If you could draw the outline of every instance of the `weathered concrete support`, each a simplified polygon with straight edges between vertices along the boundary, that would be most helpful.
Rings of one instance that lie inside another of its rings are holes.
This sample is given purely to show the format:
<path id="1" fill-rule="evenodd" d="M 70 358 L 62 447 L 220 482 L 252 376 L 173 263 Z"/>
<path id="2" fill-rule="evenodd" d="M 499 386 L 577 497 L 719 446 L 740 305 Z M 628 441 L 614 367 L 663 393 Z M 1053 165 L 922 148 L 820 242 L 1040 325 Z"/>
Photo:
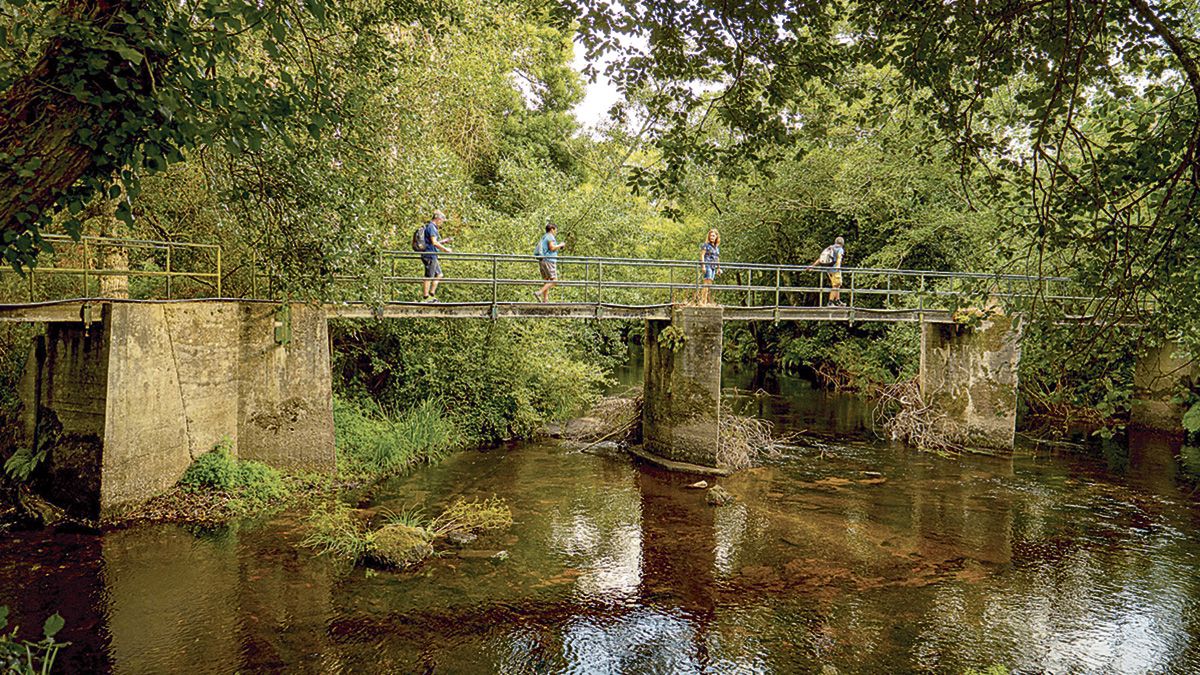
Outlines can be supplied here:
<path id="1" fill-rule="evenodd" d="M 646 325 L 643 424 L 644 452 L 648 458 L 686 464 L 694 467 L 665 464 L 670 468 L 719 468 L 718 455 L 723 314 L 720 306 L 673 307 L 671 321 L 649 320 Z"/>
<path id="2" fill-rule="evenodd" d="M 283 469 L 323 472 L 334 468 L 331 367 L 327 323 L 322 307 L 292 304 L 287 312 L 278 312 L 276 305 L 246 304 L 241 307 L 241 322 L 238 408 L 237 412 L 240 456 Z"/>
<path id="3" fill-rule="evenodd" d="M 294 305 L 291 313 L 302 318 L 287 344 L 277 344 L 272 317 L 275 306 L 221 302 L 192 302 L 173 304 L 105 304 L 101 321 L 92 325 L 52 323 L 34 348 L 21 388 L 25 411 L 22 425 L 27 442 L 37 441 L 52 447 L 43 486 L 51 498 L 83 514 L 105 518 L 170 489 L 194 459 L 224 440 L 233 453 L 281 468 L 333 472 L 334 466 L 329 344 L 321 311 Z"/>
<path id="4" fill-rule="evenodd" d="M 998 314 L 974 329 L 953 324 L 922 323 L 919 380 L 920 389 L 926 401 L 945 413 L 964 430 L 971 444 L 991 448 L 1012 448 L 1015 438 L 1021 327 L 1017 319 Z"/>
<path id="5" fill-rule="evenodd" d="M 1176 343 L 1168 341 L 1145 350 L 1135 365 L 1134 384 L 1134 396 L 1131 408 L 1131 424 L 1146 429 L 1177 433 L 1182 431 L 1182 419 L 1183 411 L 1180 405 L 1171 401 L 1175 395 L 1188 386 L 1196 368 L 1193 357 Z"/>

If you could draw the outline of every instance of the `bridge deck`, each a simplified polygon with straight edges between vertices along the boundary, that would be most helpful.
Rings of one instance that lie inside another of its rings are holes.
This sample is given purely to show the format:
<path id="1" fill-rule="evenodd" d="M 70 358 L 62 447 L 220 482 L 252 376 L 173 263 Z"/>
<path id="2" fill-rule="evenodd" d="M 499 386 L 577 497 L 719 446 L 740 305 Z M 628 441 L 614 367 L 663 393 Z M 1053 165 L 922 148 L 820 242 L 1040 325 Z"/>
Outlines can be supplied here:
<path id="1" fill-rule="evenodd" d="M 670 319 L 671 304 L 627 305 L 604 303 L 559 303 L 509 302 L 437 303 L 393 302 L 378 306 L 358 303 L 324 304 L 328 318 L 357 319 L 384 318 L 514 319 Z M 725 321 L 801 321 L 923 322 L 951 323 L 950 312 L 944 310 L 878 309 L 839 307 L 815 307 L 735 306 L 726 305 L 724 309 Z M 235 299 L 175 300 L 76 299 L 41 303 L 24 303 L 0 305 L 0 321 L 17 322 L 97 322 L 101 320 L 101 306 L 107 303 L 178 304 L 201 302 L 256 302 L 278 304 L 272 301 Z"/>

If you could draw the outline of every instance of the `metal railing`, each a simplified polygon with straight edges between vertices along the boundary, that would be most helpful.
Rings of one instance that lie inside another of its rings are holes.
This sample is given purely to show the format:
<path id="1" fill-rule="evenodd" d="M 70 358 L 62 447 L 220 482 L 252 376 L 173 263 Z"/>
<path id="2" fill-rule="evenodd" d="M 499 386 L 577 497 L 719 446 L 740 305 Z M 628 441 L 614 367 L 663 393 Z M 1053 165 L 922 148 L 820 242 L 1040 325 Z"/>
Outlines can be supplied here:
<path id="1" fill-rule="evenodd" d="M 1069 278 L 1023 275 L 844 267 L 837 271 L 827 267 L 725 262 L 720 264 L 723 274 L 708 288 L 712 298 L 722 304 L 761 308 L 794 308 L 827 305 L 830 272 L 839 271 L 842 276 L 841 298 L 848 308 L 881 309 L 950 309 L 987 300 L 1011 307 L 1037 302 L 1053 304 L 1064 310 L 1095 300 L 1078 289 Z M 702 264 L 697 260 L 663 260 L 630 258 L 558 256 L 559 277 L 551 302 L 645 306 L 695 301 L 702 288 Z M 440 281 L 441 300 L 456 303 L 505 303 L 534 301 L 529 292 L 545 284 L 538 272 L 538 259 L 531 255 L 470 253 L 438 253 L 445 276 Z M 379 255 L 377 276 L 336 275 L 330 300 L 346 302 L 415 302 L 423 282 L 421 252 L 385 251 Z"/>
<path id="2" fill-rule="evenodd" d="M 0 287 L 5 302 L 34 302 L 72 298 L 95 298 L 109 296 L 114 286 L 124 287 L 121 293 L 129 297 L 173 299 L 183 297 L 222 297 L 222 250 L 220 245 L 90 236 L 82 236 L 77 240 L 65 235 L 48 234 L 42 236 L 52 247 L 51 251 L 40 254 L 38 266 L 20 273 L 8 268 L 0 269 Z"/>
<path id="3" fill-rule="evenodd" d="M 721 262 L 722 275 L 708 288 L 712 301 L 731 307 L 781 310 L 827 306 L 829 294 L 829 272 L 839 271 L 842 276 L 841 296 L 847 308 L 879 310 L 944 310 L 996 302 L 1009 310 L 1021 310 L 1036 302 L 1054 306 L 1063 314 L 1081 313 L 1095 300 L 1067 278 L 1005 274 L 844 267 L 839 270 L 823 267 L 732 262 Z M 54 248 L 38 267 L 20 276 L 11 270 L 0 270 L 0 302 L 33 302 L 74 298 L 90 299 L 105 297 L 102 280 L 118 277 L 129 281 L 128 297 L 144 299 L 222 298 L 229 289 L 224 287 L 221 245 L 98 237 L 71 238 L 59 235 L 45 236 Z M 633 258 L 558 256 L 559 277 L 551 302 L 588 305 L 657 306 L 696 301 L 702 288 L 702 264 L 697 260 L 662 260 Z M 536 302 L 530 293 L 544 283 L 538 272 L 538 259 L 529 254 L 439 253 L 444 272 L 438 295 L 444 302 L 493 305 Z M 422 252 L 387 250 L 377 253 L 369 274 L 331 274 L 322 298 L 328 302 L 381 304 L 418 302 L 421 298 Z M 233 296 L 275 301 L 288 299 L 279 280 L 252 264 L 240 268 L 248 277 L 231 292 Z M 122 254 L 114 257 L 103 255 L 116 249 Z"/>

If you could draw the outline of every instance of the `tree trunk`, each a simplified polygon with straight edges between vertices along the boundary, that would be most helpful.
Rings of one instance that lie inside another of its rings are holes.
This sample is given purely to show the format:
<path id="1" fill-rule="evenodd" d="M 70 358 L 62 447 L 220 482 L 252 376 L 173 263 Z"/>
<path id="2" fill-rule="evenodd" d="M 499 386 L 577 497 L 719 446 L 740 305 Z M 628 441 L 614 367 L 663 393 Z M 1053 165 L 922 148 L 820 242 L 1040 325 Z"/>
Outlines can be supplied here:
<path id="1" fill-rule="evenodd" d="M 65 56 L 88 49 L 73 39 L 58 37 L 51 40 L 37 64 L 0 96 L 0 157 L 5 157 L 0 173 L 0 231 L 20 234 L 29 229 L 37 217 L 53 206 L 56 200 L 94 165 L 97 151 L 81 142 L 80 131 L 86 129 L 98 135 L 111 126 L 121 113 L 120 106 L 103 107 L 81 101 L 61 87 Z M 127 0 L 64 0 L 59 13 L 77 22 L 107 25 L 127 6 Z"/>

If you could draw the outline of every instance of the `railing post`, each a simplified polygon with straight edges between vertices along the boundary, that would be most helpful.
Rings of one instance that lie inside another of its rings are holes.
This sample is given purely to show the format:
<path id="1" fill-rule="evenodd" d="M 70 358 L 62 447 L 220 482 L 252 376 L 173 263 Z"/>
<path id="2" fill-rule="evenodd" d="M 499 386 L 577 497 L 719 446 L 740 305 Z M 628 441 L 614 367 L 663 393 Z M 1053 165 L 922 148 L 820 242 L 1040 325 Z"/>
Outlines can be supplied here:
<path id="1" fill-rule="evenodd" d="M 168 243 L 167 247 L 166 264 L 166 270 L 167 274 L 166 281 L 166 291 L 167 299 L 172 299 L 172 251 L 173 247 Z"/>
<path id="2" fill-rule="evenodd" d="M 34 284 L 34 268 L 30 266 L 28 275 L 29 297 L 29 301 L 33 304 L 35 295 Z"/>
<path id="3" fill-rule="evenodd" d="M 257 299 L 258 296 L 257 291 L 257 248 L 252 253 L 251 282 L 251 295 L 253 299 Z"/>
<path id="4" fill-rule="evenodd" d="M 219 298 L 223 297 L 222 290 L 222 250 L 219 245 L 216 250 L 216 283 L 217 297 Z"/>
<path id="5" fill-rule="evenodd" d="M 82 238 L 84 263 L 83 268 L 83 293 L 82 297 L 86 298 L 90 296 L 88 272 L 90 268 L 90 255 L 88 241 L 86 238 Z"/>
<path id="6" fill-rule="evenodd" d="M 494 319 L 497 314 L 498 286 L 498 259 L 493 256 L 491 269 L 492 279 L 492 298 L 491 302 L 492 306 L 492 315 Z"/>
<path id="7" fill-rule="evenodd" d="M 818 277 L 818 307 L 824 307 L 824 281 L 825 275 L 822 271 L 817 271 Z"/>
<path id="8" fill-rule="evenodd" d="M 886 276 L 886 292 L 885 296 L 884 309 L 890 308 L 891 292 L 891 288 L 892 276 L 890 270 Z"/>
<path id="9" fill-rule="evenodd" d="M 918 320 L 923 323 L 923 318 L 925 286 L 925 277 L 923 273 L 919 276 L 920 281 L 918 297 L 919 302 L 918 311 Z"/>
<path id="10" fill-rule="evenodd" d="M 675 268 L 672 264 L 669 267 L 669 278 L 670 302 L 672 305 L 675 304 L 675 290 L 674 286 Z"/>
<path id="11" fill-rule="evenodd" d="M 390 297 L 392 301 L 396 301 L 399 297 L 396 280 L 396 260 L 395 256 L 390 256 L 389 260 L 390 264 L 390 272 L 389 281 Z"/>
<path id="12" fill-rule="evenodd" d="M 602 303 L 603 277 L 603 261 L 598 262 L 597 290 L 596 303 L 598 307 Z"/>
<path id="13" fill-rule="evenodd" d="M 776 270 L 775 281 L 775 305 L 777 312 L 780 306 L 781 282 L 781 271 L 777 266 Z"/>
<path id="14" fill-rule="evenodd" d="M 850 302 L 849 304 L 850 308 L 854 308 L 855 288 L 855 277 L 853 272 L 848 272 L 850 287 Z"/>

